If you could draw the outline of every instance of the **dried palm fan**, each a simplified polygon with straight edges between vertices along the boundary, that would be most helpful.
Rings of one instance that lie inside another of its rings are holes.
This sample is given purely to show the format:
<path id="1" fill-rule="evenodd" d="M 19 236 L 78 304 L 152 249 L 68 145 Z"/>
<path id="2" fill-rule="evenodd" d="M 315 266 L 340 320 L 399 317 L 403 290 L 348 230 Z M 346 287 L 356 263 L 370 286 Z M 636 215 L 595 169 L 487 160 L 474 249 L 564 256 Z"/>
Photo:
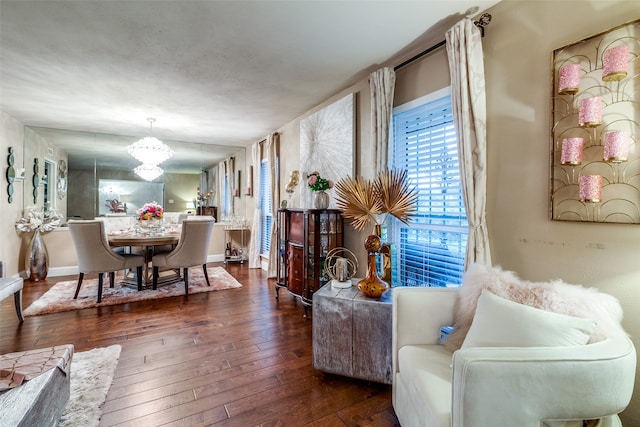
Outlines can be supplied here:
<path id="1" fill-rule="evenodd" d="M 381 213 L 388 213 L 404 223 L 407 224 L 412 216 L 415 216 L 417 209 L 417 200 L 418 196 L 415 187 L 411 188 L 406 170 L 393 169 L 380 172 L 374 184 L 376 188 L 376 192 L 381 201 L 382 207 Z"/>
<path id="2" fill-rule="evenodd" d="M 336 203 L 339 208 L 343 210 L 343 217 L 352 219 L 352 225 L 359 231 L 363 230 L 367 225 L 371 223 L 373 216 L 377 215 L 383 208 L 380 198 L 375 193 L 374 183 L 359 176 L 357 177 L 347 177 L 342 179 L 336 183 L 335 188 L 337 196 Z"/>
<path id="3" fill-rule="evenodd" d="M 409 219 L 417 213 L 417 190 L 411 187 L 408 178 L 407 172 L 398 170 L 387 170 L 379 173 L 373 182 L 360 177 L 348 177 L 341 180 L 336 184 L 337 204 L 343 211 L 343 217 L 352 219 L 352 225 L 361 232 L 367 225 L 381 225 L 389 213 L 404 223 L 408 223 Z M 374 233 L 366 238 L 364 246 L 368 253 L 368 269 L 366 277 L 358 282 L 358 287 L 363 294 L 369 297 L 378 298 L 390 286 L 377 275 L 376 254 L 381 249 L 381 243 L 378 228 Z"/>
<path id="4" fill-rule="evenodd" d="M 415 215 L 417 210 L 417 193 L 415 188 L 410 186 L 407 171 L 394 169 L 380 172 L 374 181 L 371 181 L 359 176 L 354 178 L 349 177 L 341 179 L 335 186 L 337 197 L 336 203 L 343 211 L 343 216 L 352 220 L 352 224 L 357 230 L 361 231 L 367 226 L 378 224 L 381 216 L 392 215 L 404 223 L 408 223 L 411 217 Z"/>

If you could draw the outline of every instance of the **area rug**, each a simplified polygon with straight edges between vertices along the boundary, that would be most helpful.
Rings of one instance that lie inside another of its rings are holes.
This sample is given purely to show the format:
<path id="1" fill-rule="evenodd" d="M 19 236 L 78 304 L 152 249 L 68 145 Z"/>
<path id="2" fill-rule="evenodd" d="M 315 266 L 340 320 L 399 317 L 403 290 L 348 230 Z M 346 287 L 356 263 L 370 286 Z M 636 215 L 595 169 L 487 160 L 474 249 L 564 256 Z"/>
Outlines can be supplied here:
<path id="1" fill-rule="evenodd" d="M 85 279 L 77 299 L 73 299 L 78 280 L 60 282 L 55 285 L 23 311 L 24 316 L 30 316 L 102 306 L 114 305 L 138 301 L 163 298 L 184 295 L 184 282 L 180 281 L 167 286 L 159 286 L 158 290 L 144 290 L 139 292 L 134 288 L 123 286 L 117 276 L 114 288 L 109 287 L 107 277 L 103 287 L 102 302 L 97 304 L 97 279 Z M 207 286 L 202 269 L 197 267 L 189 268 L 189 293 L 193 294 L 242 287 L 242 285 L 222 267 L 211 267 L 207 269 L 211 286 Z"/>
<path id="2" fill-rule="evenodd" d="M 111 385 L 121 351 L 121 345 L 108 346 L 74 354 L 71 364 L 70 397 L 62 416 L 57 425 L 59 427 L 89 427 L 98 426 L 102 412 L 102 408 Z"/>

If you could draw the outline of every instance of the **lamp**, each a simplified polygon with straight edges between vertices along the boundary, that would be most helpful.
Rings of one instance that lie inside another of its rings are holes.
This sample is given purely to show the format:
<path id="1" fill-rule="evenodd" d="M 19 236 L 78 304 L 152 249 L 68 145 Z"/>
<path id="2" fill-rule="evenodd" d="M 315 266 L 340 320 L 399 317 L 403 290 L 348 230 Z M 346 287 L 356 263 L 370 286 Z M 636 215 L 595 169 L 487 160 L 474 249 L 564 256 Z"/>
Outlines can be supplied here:
<path id="1" fill-rule="evenodd" d="M 162 175 L 164 171 L 156 165 L 149 164 L 147 163 L 143 163 L 135 168 L 134 171 L 140 177 L 147 181 L 151 181 L 158 177 Z"/>
<path id="2" fill-rule="evenodd" d="M 128 153 L 142 163 L 156 166 L 161 163 L 170 158 L 174 153 L 172 149 L 161 141 L 152 136 L 148 136 L 135 142 L 127 147 Z M 156 119 L 152 118 L 147 118 L 150 124 L 150 133 L 152 133 L 152 126 Z"/>

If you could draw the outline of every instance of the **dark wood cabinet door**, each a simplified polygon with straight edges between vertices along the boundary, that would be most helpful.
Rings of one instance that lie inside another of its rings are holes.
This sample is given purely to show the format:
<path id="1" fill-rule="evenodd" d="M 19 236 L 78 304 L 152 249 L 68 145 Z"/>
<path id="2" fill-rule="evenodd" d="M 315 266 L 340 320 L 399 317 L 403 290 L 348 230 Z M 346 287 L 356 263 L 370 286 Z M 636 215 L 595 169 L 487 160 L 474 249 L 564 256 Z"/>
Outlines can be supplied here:
<path id="1" fill-rule="evenodd" d="M 288 290 L 292 293 L 299 296 L 303 295 L 305 281 L 304 280 L 303 261 L 304 263 L 303 254 L 303 246 L 295 245 L 290 243 L 288 246 Z"/>

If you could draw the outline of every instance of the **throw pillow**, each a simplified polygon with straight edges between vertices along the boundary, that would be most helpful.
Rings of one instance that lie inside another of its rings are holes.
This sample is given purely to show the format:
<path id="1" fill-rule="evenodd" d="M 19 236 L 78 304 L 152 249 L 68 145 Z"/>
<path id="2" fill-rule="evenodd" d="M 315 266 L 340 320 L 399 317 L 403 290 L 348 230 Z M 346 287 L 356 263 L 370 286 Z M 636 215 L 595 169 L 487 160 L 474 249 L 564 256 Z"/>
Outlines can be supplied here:
<path id="1" fill-rule="evenodd" d="M 622 317 L 622 309 L 617 299 L 594 288 L 586 288 L 579 285 L 568 284 L 558 280 L 547 282 L 530 282 L 521 280 L 512 272 L 504 271 L 499 267 L 490 267 L 480 264 L 472 264 L 464 275 L 462 285 L 459 291 L 454 315 L 455 321 L 454 330 L 443 345 L 452 352 L 460 348 L 472 323 L 476 308 L 477 301 L 483 289 L 487 289 L 494 294 L 518 303 L 527 305 L 547 311 L 578 317 L 597 320 L 598 324 L 588 343 L 600 341 L 608 337 L 627 335 L 620 324 Z"/>
<path id="2" fill-rule="evenodd" d="M 485 289 L 478 300 L 474 318 L 461 348 L 480 347 L 551 347 L 581 345 L 586 344 L 596 326 L 597 322 L 593 320 L 574 317 L 550 312 L 514 302 L 497 296 Z"/>

